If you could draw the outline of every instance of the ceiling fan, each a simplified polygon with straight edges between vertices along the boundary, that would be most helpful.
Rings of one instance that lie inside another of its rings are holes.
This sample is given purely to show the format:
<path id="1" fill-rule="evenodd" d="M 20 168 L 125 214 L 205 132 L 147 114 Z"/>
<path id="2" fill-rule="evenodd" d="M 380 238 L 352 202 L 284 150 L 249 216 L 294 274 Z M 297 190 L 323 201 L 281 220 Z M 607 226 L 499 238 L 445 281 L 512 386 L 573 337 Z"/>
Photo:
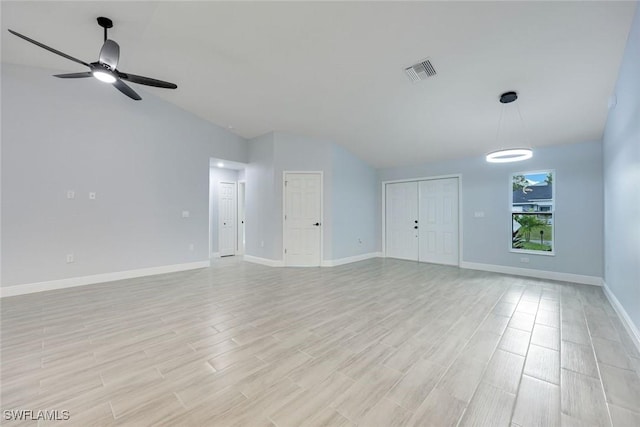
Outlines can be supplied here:
<path id="1" fill-rule="evenodd" d="M 111 83 L 114 87 L 127 96 L 135 100 L 143 99 L 129 86 L 124 81 L 150 86 L 172 89 L 176 89 L 177 85 L 172 83 L 147 77 L 122 72 L 117 69 L 120 49 L 118 44 L 114 41 L 107 38 L 107 29 L 113 27 L 113 23 L 109 18 L 99 17 L 97 19 L 99 25 L 104 28 L 104 42 L 100 52 L 98 61 L 90 63 L 85 62 L 52 48 L 21 34 L 9 29 L 10 33 L 49 51 L 75 62 L 89 67 L 90 71 L 77 73 L 59 74 L 54 76 L 60 78 L 79 78 L 94 77 L 99 80 L 106 83 Z"/>

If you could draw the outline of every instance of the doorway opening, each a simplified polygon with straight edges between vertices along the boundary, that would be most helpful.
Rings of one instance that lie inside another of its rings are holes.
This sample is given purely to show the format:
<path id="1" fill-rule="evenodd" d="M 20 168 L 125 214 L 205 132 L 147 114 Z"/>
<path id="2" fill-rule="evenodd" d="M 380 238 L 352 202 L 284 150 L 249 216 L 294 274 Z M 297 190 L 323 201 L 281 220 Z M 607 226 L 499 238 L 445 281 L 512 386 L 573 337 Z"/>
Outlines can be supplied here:
<path id="1" fill-rule="evenodd" d="M 244 224 L 245 220 L 245 196 L 246 192 L 245 171 L 245 164 L 211 157 L 209 167 L 209 250 L 210 258 L 216 258 L 243 254 L 246 240 Z"/>

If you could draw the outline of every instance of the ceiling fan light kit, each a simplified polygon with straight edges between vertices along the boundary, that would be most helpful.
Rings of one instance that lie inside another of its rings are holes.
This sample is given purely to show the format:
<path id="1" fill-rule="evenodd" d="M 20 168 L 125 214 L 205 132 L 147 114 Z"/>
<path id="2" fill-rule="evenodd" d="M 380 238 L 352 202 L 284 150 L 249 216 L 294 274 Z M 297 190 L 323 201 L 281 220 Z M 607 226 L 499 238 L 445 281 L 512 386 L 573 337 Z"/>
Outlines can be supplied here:
<path id="1" fill-rule="evenodd" d="M 84 65 L 91 70 L 87 72 L 71 73 L 54 75 L 55 77 L 67 79 L 93 77 L 102 82 L 111 84 L 122 93 L 132 99 L 137 100 L 143 99 L 131 88 L 123 81 L 150 86 L 171 89 L 177 89 L 177 84 L 142 76 L 121 72 L 117 68 L 120 50 L 119 45 L 114 41 L 107 38 L 107 30 L 113 27 L 113 23 L 109 18 L 103 17 L 98 17 L 97 22 L 104 30 L 104 42 L 100 52 L 98 61 L 90 63 L 80 60 L 48 46 L 10 29 L 8 31 L 12 34 L 53 53 L 80 64 Z"/>
<path id="2" fill-rule="evenodd" d="M 103 82 L 108 83 L 114 83 L 117 79 L 110 73 L 105 71 L 97 70 L 96 70 L 92 72 L 92 74 L 95 78 Z"/>
<path id="3" fill-rule="evenodd" d="M 486 154 L 486 161 L 490 163 L 507 163 L 521 161 L 529 159 L 534 155 L 530 148 L 509 148 L 507 149 L 500 149 Z M 499 120 L 496 141 L 499 139 L 500 129 L 504 112 L 504 105 L 515 102 L 518 98 L 518 94 L 513 90 L 500 94 L 499 101 L 503 106 Z M 522 127 L 524 128 L 524 123 L 519 108 L 517 108 Z"/>

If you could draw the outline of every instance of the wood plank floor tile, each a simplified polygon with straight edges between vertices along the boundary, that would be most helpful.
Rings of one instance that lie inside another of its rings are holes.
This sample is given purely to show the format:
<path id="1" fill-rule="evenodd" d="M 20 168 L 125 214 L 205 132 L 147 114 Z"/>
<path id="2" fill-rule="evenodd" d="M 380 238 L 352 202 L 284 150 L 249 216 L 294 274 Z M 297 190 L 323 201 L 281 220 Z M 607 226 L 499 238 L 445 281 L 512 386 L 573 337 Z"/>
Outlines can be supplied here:
<path id="1" fill-rule="evenodd" d="M 287 404 L 275 411 L 270 417 L 279 427 L 294 427 L 301 426 L 313 418 L 330 404 L 335 398 L 343 393 L 355 383 L 353 380 L 340 373 L 335 372 L 324 381 L 308 390 L 304 391 Z"/>
<path id="2" fill-rule="evenodd" d="M 407 426 L 413 414 L 413 413 L 407 410 L 393 402 L 387 399 L 383 399 L 370 410 L 359 425 L 371 427 L 402 427 Z"/>
<path id="3" fill-rule="evenodd" d="M 488 362 L 491 358 L 502 336 L 497 334 L 478 330 L 463 349 L 461 353 L 463 357 L 471 357 L 477 360 Z"/>
<path id="4" fill-rule="evenodd" d="M 573 418 L 589 423 L 593 423 L 597 425 L 609 425 L 609 417 L 604 395 L 600 381 L 591 377 L 577 373 L 562 368 L 561 375 L 561 406 L 562 412 Z"/>
<path id="5" fill-rule="evenodd" d="M 527 355 L 527 352 L 531 336 L 531 334 L 525 331 L 520 330 L 511 328 L 507 328 L 503 335 L 498 347 L 503 350 L 523 356 Z"/>
<path id="6" fill-rule="evenodd" d="M 633 369 L 631 362 L 621 342 L 617 341 L 612 341 L 603 338 L 593 337 L 592 341 L 596 356 L 596 360 L 600 363 L 603 363 L 612 366 L 624 369 Z"/>
<path id="7" fill-rule="evenodd" d="M 562 426 L 610 425 L 633 425 L 638 424 L 640 392 L 640 355 L 601 288 L 389 259 L 374 259 L 328 269 L 276 269 L 243 262 L 239 257 L 213 260 L 211 268 L 130 279 L 2 299 L 0 314 L 0 396 L 4 409 L 67 409 L 73 415 L 69 425 L 247 426 L 251 427 L 417 425 L 453 426 L 470 423 L 524 427 L 531 425 L 558 425 L 558 400 Z"/>
<path id="8" fill-rule="evenodd" d="M 607 401 L 614 404 L 640 413 L 640 379 L 634 371 L 626 370 L 603 364 L 599 364 L 600 373 L 601 373 Z"/>
<path id="9" fill-rule="evenodd" d="M 468 358 L 460 358 L 451 365 L 439 382 L 436 388 L 447 393 L 452 396 L 466 403 L 469 402 L 473 394 L 481 379 L 487 363 Z"/>
<path id="10" fill-rule="evenodd" d="M 616 405 L 610 404 L 609 407 L 611 415 L 613 427 L 636 427 L 640 425 L 640 412 L 634 412 L 622 407 Z"/>
<path id="11" fill-rule="evenodd" d="M 490 361 L 482 378 L 482 381 L 499 388 L 512 394 L 516 394 L 519 385 L 522 372 L 524 366 L 525 358 L 521 356 L 501 350 L 497 350 L 494 354 Z"/>
<path id="12" fill-rule="evenodd" d="M 454 397 L 444 391 L 434 389 L 420 407 L 415 412 L 408 425 L 418 427 L 433 427 L 456 426 L 462 415 L 466 406 L 465 402 Z"/>
<path id="13" fill-rule="evenodd" d="M 562 341 L 561 346 L 561 367 L 575 372 L 597 378 L 599 376 L 595 359 L 591 345 L 582 345 L 567 341 Z"/>
<path id="14" fill-rule="evenodd" d="M 357 426 L 332 408 L 323 408 L 318 413 L 307 419 L 302 423 L 297 425 L 300 427 L 353 427 Z"/>
<path id="15" fill-rule="evenodd" d="M 409 340 L 398 347 L 383 361 L 383 365 L 401 372 L 405 372 L 418 361 L 419 361 L 422 357 L 433 345 L 428 341 L 423 342 L 415 340 Z"/>
<path id="16" fill-rule="evenodd" d="M 341 414 L 354 423 L 359 423 L 368 412 L 377 405 L 399 379 L 401 374 L 398 372 L 382 366 L 379 370 L 374 371 L 368 376 L 359 380 L 339 396 L 335 400 L 331 405 Z"/>
<path id="17" fill-rule="evenodd" d="M 483 382 L 478 388 L 465 412 L 463 417 L 458 425 L 462 427 L 467 426 L 480 426 L 489 425 L 498 427 L 501 426 L 509 427 L 511 420 L 512 410 L 516 396 L 503 390 Z"/>
<path id="18" fill-rule="evenodd" d="M 533 344 L 555 350 L 560 350 L 560 332 L 558 328 L 556 328 L 540 324 L 536 324 L 533 330 L 531 337 L 531 344 Z"/>
<path id="19" fill-rule="evenodd" d="M 536 427 L 540 426 L 557 427 L 561 426 L 560 390 L 559 386 L 524 375 L 519 389 L 513 417 L 513 422 L 522 427 Z"/>
<path id="20" fill-rule="evenodd" d="M 437 365 L 426 359 L 422 359 L 412 366 L 402 378 L 388 393 L 387 398 L 391 400 L 409 411 L 414 411 L 421 405 L 428 395 L 431 392 L 446 369 L 444 366 Z"/>
<path id="21" fill-rule="evenodd" d="M 528 332 L 532 332 L 534 326 L 534 322 L 536 318 L 536 315 L 522 312 L 516 312 L 512 316 L 508 326 L 511 328 L 523 330 Z"/>
<path id="22" fill-rule="evenodd" d="M 524 370 L 524 374 L 538 379 L 558 385 L 560 384 L 560 352 L 531 344 L 528 352 L 526 358 Z"/>

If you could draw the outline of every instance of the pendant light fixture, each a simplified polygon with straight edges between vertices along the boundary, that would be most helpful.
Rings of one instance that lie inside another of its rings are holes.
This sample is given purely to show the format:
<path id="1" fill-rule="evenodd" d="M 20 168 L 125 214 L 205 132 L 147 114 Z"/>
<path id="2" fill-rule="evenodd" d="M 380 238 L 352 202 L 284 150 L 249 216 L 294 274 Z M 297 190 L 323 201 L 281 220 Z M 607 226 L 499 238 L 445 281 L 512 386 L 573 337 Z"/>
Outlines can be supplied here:
<path id="1" fill-rule="evenodd" d="M 531 158 L 533 154 L 531 148 L 510 148 L 508 149 L 503 149 L 491 152 L 486 155 L 486 161 L 492 163 L 505 163 L 525 160 Z M 506 104 L 512 103 L 518 99 L 517 92 L 512 91 L 501 94 L 499 100 L 502 105 L 502 109 L 499 120 L 496 141 L 498 141 Z M 516 103 L 516 106 L 522 127 L 524 131 L 524 124 L 520 110 Z"/>

